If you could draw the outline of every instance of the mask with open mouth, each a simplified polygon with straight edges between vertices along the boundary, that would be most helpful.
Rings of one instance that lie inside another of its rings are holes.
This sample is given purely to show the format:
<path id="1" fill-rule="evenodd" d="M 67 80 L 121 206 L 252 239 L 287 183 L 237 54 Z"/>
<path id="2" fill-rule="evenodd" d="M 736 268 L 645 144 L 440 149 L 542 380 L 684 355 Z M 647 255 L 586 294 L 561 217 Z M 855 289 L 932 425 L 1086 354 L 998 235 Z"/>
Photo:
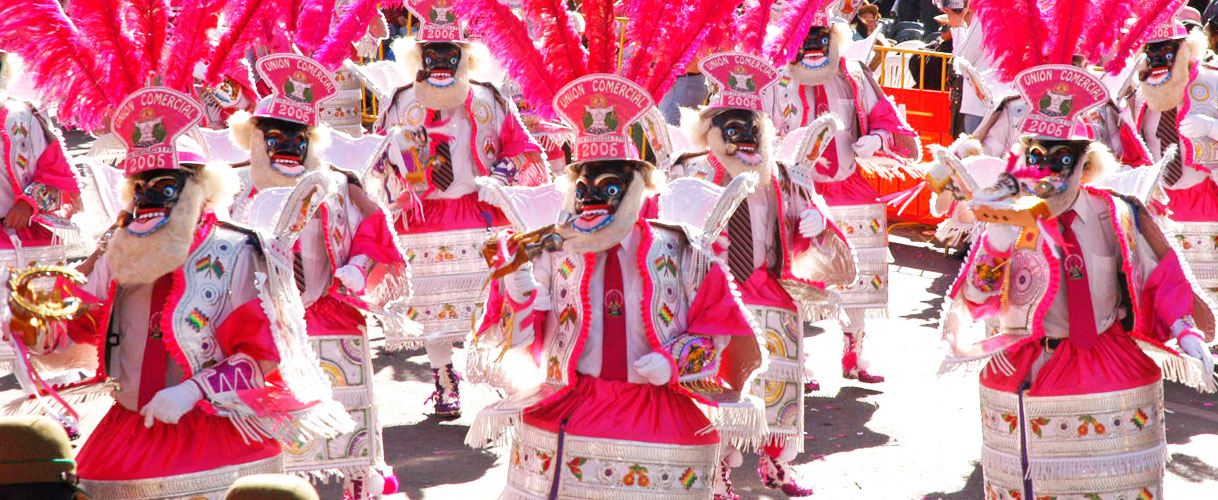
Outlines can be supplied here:
<path id="1" fill-rule="evenodd" d="M 574 209 L 571 215 L 571 227 L 582 233 L 589 234 L 601 230 L 614 221 L 624 198 L 631 185 L 634 175 L 633 169 L 625 162 L 589 162 L 581 165 L 579 175 L 574 184 Z"/>
<path id="2" fill-rule="evenodd" d="M 731 109 L 714 116 L 711 121 L 713 127 L 719 129 L 724 143 L 724 154 L 734 157 L 746 166 L 751 167 L 757 167 L 765 160 L 760 147 L 761 133 L 760 115 L 756 112 L 748 109 Z"/>
<path id="3" fill-rule="evenodd" d="M 798 63 L 802 66 L 809 69 L 819 69 L 824 67 L 830 63 L 830 44 L 832 36 L 832 28 L 823 26 L 811 27 L 804 41 L 798 54 Z"/>
<path id="4" fill-rule="evenodd" d="M 125 228 L 133 236 L 146 236 L 155 232 L 169 222 L 170 216 L 185 186 L 190 174 L 186 171 L 173 169 L 158 169 L 140 172 L 132 176 L 133 187 L 133 207 L 130 220 Z"/>
<path id="5" fill-rule="evenodd" d="M 307 170 L 305 163 L 308 154 L 309 144 L 308 127 L 303 124 L 271 118 L 258 118 L 256 124 L 262 134 L 271 168 L 283 176 L 294 178 L 303 175 Z"/>
<path id="6" fill-rule="evenodd" d="M 1073 190 L 1077 190 L 1079 175 L 1074 175 L 1079 171 L 1090 142 L 1086 140 L 1030 139 L 1023 155 L 1023 162 L 1015 167 L 1011 174 L 1018 183 L 1021 192 L 1045 199 L 1049 199 Z"/>
<path id="7" fill-rule="evenodd" d="M 422 46 L 422 54 L 423 64 L 416 76 L 416 81 L 421 82 L 425 81 L 433 87 L 442 88 L 450 87 L 456 83 L 456 76 L 462 55 L 462 49 L 454 43 L 427 43 Z"/>
<path id="8" fill-rule="evenodd" d="M 1183 39 L 1170 39 L 1146 44 L 1145 51 L 1147 58 L 1146 68 L 1139 75 L 1142 81 L 1148 85 L 1155 87 L 1163 85 L 1172 79 L 1176 58 Z"/>

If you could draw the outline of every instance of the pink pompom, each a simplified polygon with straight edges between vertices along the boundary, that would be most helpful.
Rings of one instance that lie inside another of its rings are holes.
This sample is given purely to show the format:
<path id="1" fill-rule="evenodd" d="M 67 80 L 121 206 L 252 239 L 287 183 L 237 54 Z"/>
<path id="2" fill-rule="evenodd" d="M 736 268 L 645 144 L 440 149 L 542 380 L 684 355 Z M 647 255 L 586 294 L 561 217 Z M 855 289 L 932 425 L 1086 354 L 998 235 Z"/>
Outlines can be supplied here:
<path id="1" fill-rule="evenodd" d="M 391 471 L 386 475 L 384 477 L 384 485 L 382 495 L 389 495 L 397 493 L 399 489 L 400 483 L 395 473 Z"/>

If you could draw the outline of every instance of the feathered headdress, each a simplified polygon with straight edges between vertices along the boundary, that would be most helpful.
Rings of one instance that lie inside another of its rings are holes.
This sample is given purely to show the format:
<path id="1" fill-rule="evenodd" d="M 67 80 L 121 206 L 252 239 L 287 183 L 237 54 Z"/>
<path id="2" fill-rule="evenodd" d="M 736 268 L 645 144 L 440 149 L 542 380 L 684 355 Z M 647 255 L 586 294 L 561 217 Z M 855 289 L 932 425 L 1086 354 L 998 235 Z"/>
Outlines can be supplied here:
<path id="1" fill-rule="evenodd" d="M 524 0 L 522 14 L 537 26 L 541 35 L 537 45 L 527 37 L 524 22 L 511 10 L 496 0 L 455 0 L 454 8 L 506 68 L 513 79 L 521 83 L 525 100 L 543 118 L 552 119 L 556 117 L 552 104 L 555 92 L 571 81 L 589 74 L 614 72 L 637 83 L 658 101 L 685 70 L 714 28 L 722 25 L 734 11 L 735 1 L 725 4 L 698 0 L 627 0 L 616 4 L 628 19 L 625 26 L 615 26 L 614 2 L 607 0 L 586 0 L 581 4 L 586 25 L 587 49 L 583 47 L 580 36 L 570 22 L 570 14 L 561 0 Z M 619 29 L 624 30 L 625 44 L 620 43 Z M 762 4 L 773 0 L 760 0 Z"/>
<path id="2" fill-rule="evenodd" d="M 0 4 L 0 48 L 19 54 L 36 74 L 35 85 L 45 98 L 59 103 L 58 117 L 62 123 L 91 131 L 107 128 L 106 118 L 122 100 L 135 91 L 159 79 L 162 85 L 187 93 L 193 91 L 192 69 L 200 62 L 209 62 L 208 83 L 217 83 L 224 70 L 236 64 L 250 45 L 258 40 L 258 30 L 247 29 L 265 18 L 276 18 L 280 12 L 274 0 L 186 0 L 173 23 L 169 19 L 167 0 L 79 0 L 73 3 L 70 17 L 57 0 L 27 0 Z M 218 41 L 208 37 L 218 26 L 222 26 Z"/>
<path id="3" fill-rule="evenodd" d="M 776 22 L 777 31 L 773 35 L 766 43 L 764 49 L 764 56 L 775 66 L 785 65 L 794 58 L 813 24 L 818 18 L 823 18 L 825 9 L 830 0 L 793 0 L 787 3 L 783 14 Z"/>
<path id="4" fill-rule="evenodd" d="M 984 45 L 994 57 L 999 77 L 1010 82 L 1021 71 L 1036 66 L 1050 64 L 1070 64 L 1076 54 L 1092 62 L 1107 61 L 1104 68 L 1110 72 L 1119 71 L 1130 54 L 1140 46 L 1147 32 L 1170 17 L 1184 4 L 1184 0 L 1062 0 L 1050 2 L 1034 0 L 973 0 L 972 8 L 984 32 Z"/>

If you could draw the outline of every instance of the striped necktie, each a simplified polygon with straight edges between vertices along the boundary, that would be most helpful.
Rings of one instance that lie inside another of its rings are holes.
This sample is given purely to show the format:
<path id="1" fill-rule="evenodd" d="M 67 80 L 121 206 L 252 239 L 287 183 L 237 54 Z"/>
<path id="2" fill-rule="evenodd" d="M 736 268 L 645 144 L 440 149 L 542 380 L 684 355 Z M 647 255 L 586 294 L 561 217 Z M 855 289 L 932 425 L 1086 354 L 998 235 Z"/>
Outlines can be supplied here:
<path id="1" fill-rule="evenodd" d="M 1177 109 L 1173 108 L 1162 112 L 1156 131 L 1156 136 L 1160 142 L 1160 149 L 1161 153 L 1165 153 L 1168 148 L 1179 143 L 1179 138 L 1177 126 Z M 1165 175 L 1164 180 L 1167 185 L 1174 184 L 1181 176 L 1183 172 L 1182 165 L 1181 156 L 1183 152 L 1178 150 L 1176 155 L 1165 167 Z"/>
<path id="2" fill-rule="evenodd" d="M 729 220 L 728 227 L 729 246 L 728 251 L 728 264 L 733 276 L 738 283 L 743 283 L 748 280 L 754 268 L 753 263 L 754 259 L 753 238 L 750 209 L 747 200 L 740 204 Z"/>

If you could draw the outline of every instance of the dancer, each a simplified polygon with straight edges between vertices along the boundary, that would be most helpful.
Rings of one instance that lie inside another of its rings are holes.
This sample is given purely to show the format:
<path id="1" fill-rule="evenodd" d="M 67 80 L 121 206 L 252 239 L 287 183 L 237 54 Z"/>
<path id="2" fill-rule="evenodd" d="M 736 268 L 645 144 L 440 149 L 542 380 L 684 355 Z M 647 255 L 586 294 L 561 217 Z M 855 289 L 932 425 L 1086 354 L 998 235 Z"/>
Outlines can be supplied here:
<path id="1" fill-rule="evenodd" d="M 883 157 L 904 161 L 918 159 L 921 148 L 917 133 L 911 129 L 862 63 L 842 57 L 842 47 L 850 41 L 849 26 L 844 22 L 830 20 L 836 11 L 821 0 L 805 0 L 791 4 L 778 22 L 782 32 L 766 44 L 766 57 L 782 68 L 784 80 L 771 89 L 765 110 L 774 121 L 778 135 L 783 136 L 810 123 L 819 115 L 830 112 L 842 118 L 845 126 L 834 135 L 821 164 L 812 173 L 817 193 L 823 196 L 829 207 L 831 218 L 842 226 L 859 258 L 858 278 L 846 286 L 837 287 L 848 319 L 843 323 L 844 345 L 842 360 L 843 377 L 866 383 L 881 383 L 885 378 L 868 371 L 869 364 L 863 353 L 867 315 L 886 315 L 888 282 L 887 214 L 875 190 L 863 177 L 860 163 Z"/>
<path id="2" fill-rule="evenodd" d="M 466 441 L 479 447 L 514 423 L 512 449 L 504 498 L 527 499 L 599 497 L 626 493 L 642 498 L 709 498 L 719 453 L 720 437 L 697 403 L 718 407 L 739 401 L 761 359 L 754 323 L 735 295 L 725 268 L 682 229 L 642 217 L 645 201 L 654 188 L 654 166 L 640 159 L 625 131 L 653 102 L 637 84 L 616 76 L 595 74 L 576 79 L 559 91 L 553 106 L 579 133 L 575 141 L 576 161 L 568 167 L 564 209 L 550 238 L 562 239 L 560 251 L 541 254 L 494 283 L 478 340 L 511 349 L 537 349 L 541 357 L 547 381 L 483 410 Z M 507 261 L 520 257 L 512 254 L 499 256 Z M 528 252 L 523 246 L 503 252 Z"/>
<path id="3" fill-rule="evenodd" d="M 508 225 L 500 210 L 479 200 L 476 178 L 491 177 L 505 184 L 540 184 L 550 179 L 538 143 L 529 136 L 514 107 L 493 85 L 469 79 L 480 62 L 472 44 L 464 40 L 457 16 L 445 0 L 409 0 L 406 5 L 422 23 L 417 38 L 397 41 L 393 52 L 416 80 L 397 90 L 384 108 L 373 129 L 377 134 L 396 134 L 425 130 L 428 162 L 416 179 L 405 179 L 404 199 L 420 198 L 417 203 L 406 203 L 395 222 L 403 246 L 411 251 L 415 292 L 409 303 L 411 315 L 425 327 L 423 340 L 432 369 L 435 386 L 434 414 L 452 419 L 460 415 L 459 379 L 452 361 L 453 343 L 466 338 L 481 308 L 481 286 L 489 271 L 478 250 L 487 237 Z"/>
<path id="4" fill-rule="evenodd" d="M 1162 483 L 1166 458 L 1162 377 L 1166 375 L 1212 390 L 1213 362 L 1203 343 L 1213 335 L 1213 303 L 1203 299 L 1171 238 L 1164 235 L 1142 204 L 1148 193 L 1118 194 L 1098 188 L 1118 163 L 1105 146 L 1074 132 L 1084 116 L 1109 98 L 1103 84 L 1089 72 L 1068 64 L 1073 54 L 1094 51 L 1120 57 L 1133 50 L 1112 38 L 1085 36 L 1084 29 L 1106 33 L 1124 24 L 1125 19 L 1111 19 L 1112 25 L 1087 27 L 1068 18 L 1022 19 L 1008 15 L 1005 2 L 987 0 L 973 3 L 997 58 L 999 70 L 1014 81 L 1026 102 L 1037 103 L 1022 122 L 1023 139 L 1002 179 L 973 203 L 973 210 L 987 226 L 950 291 L 942 332 L 953 348 L 945 369 L 962 362 L 986 361 L 980 377 L 983 433 L 982 467 L 987 498 L 1045 498 L 1073 496 L 1088 498 L 1164 498 Z M 1031 47 L 1017 39 L 988 36 L 1006 32 L 1028 33 L 1044 45 Z M 993 320 L 996 331 L 984 334 L 968 328 L 974 320 Z M 1162 343 L 1172 341 L 1201 364 L 1180 357 Z M 1134 23 L 1128 36 L 1139 40 L 1149 23 Z M 1052 14 L 1075 2 L 1063 2 L 1047 6 Z"/>
<path id="5" fill-rule="evenodd" d="M 802 448 L 804 374 L 803 321 L 833 314 L 815 314 L 830 301 L 824 285 L 848 284 L 853 278 L 853 256 L 839 230 L 823 217 L 827 210 L 818 196 L 809 196 L 812 185 L 795 185 L 785 167 L 772 158 L 773 128 L 763 109 L 760 93 L 776 81 L 779 73 L 762 58 L 738 52 L 713 54 L 700 61 L 702 73 L 721 89 L 699 113 L 688 134 L 692 143 L 707 149 L 694 155 L 683 155 L 669 172 L 671 177 L 694 176 L 725 186 L 733 178 L 750 171 L 761 177 L 759 187 L 732 213 L 725 236 L 727 262 L 743 301 L 766 334 L 769 368 L 759 379 L 755 393 L 765 397 L 770 438 L 756 470 L 764 486 L 781 490 L 788 496 L 809 496 L 812 492 L 790 463 Z M 730 478 L 730 467 L 739 465 L 740 451 L 725 444 L 724 459 L 715 488 L 715 500 L 737 499 Z"/>
<path id="6" fill-rule="evenodd" d="M 330 72 L 314 60 L 294 54 L 275 54 L 261 57 L 255 65 L 261 77 L 273 91 L 252 113 L 236 113 L 229 122 L 233 141 L 250 154 L 250 166 L 240 172 L 247 182 L 232 213 L 236 220 L 251 223 L 277 214 L 253 214 L 257 193 L 274 188 L 294 187 L 320 177 L 330 187 L 316 214 L 308 220 L 292 251 L 296 283 L 305 307 L 309 337 L 337 394 L 356 423 L 355 431 L 338 437 L 291 448 L 286 469 L 293 472 L 343 476 L 346 499 L 362 500 L 396 492 L 396 479 L 385 461 L 382 433 L 372 381 L 372 359 L 363 311 L 377 312 L 410 293 L 405 258 L 396 246 L 385 212 L 365 194 L 355 174 L 327 163 L 324 157 L 329 128 L 320 124 L 321 108 L 338 90 Z M 294 206 L 282 210 L 291 213 Z"/>

